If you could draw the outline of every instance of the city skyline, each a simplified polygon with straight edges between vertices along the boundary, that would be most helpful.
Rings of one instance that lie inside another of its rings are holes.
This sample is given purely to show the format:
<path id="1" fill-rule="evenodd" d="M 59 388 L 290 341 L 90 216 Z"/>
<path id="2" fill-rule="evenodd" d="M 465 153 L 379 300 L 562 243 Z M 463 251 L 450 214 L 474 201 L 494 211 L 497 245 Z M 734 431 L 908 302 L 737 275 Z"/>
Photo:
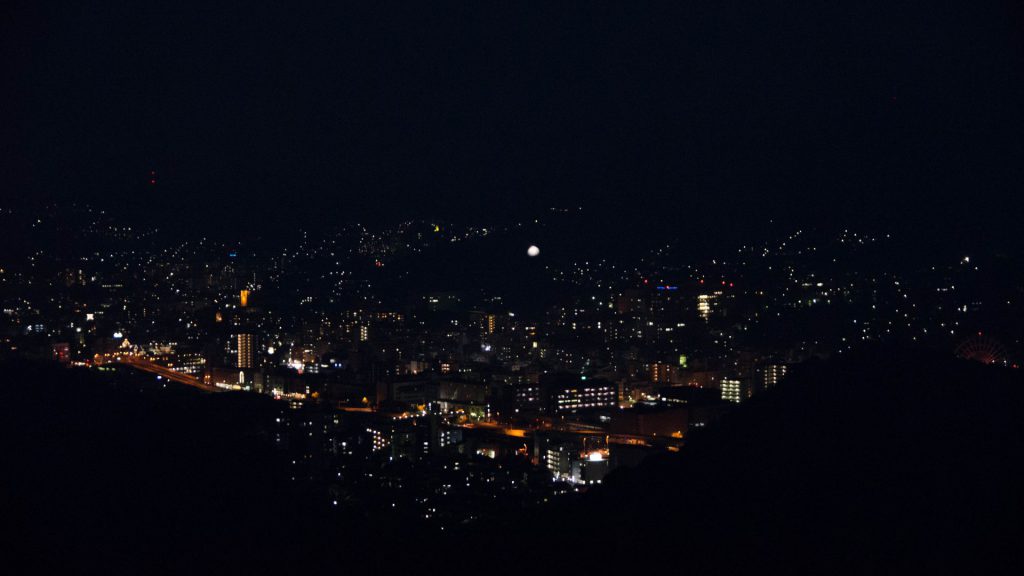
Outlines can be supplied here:
<path id="1" fill-rule="evenodd" d="M 1024 7 L 1020 2 L 867 4 L 843 0 L 816 6 L 755 2 L 336 2 L 297 5 L 276 0 L 70 4 L 15 0 L 0 19 L 0 118 L 0 436 L 7 446 L 0 501 L 1 555 L 36 572 L 216 573 L 761 574 L 1023 574 L 1024 362 Z"/>

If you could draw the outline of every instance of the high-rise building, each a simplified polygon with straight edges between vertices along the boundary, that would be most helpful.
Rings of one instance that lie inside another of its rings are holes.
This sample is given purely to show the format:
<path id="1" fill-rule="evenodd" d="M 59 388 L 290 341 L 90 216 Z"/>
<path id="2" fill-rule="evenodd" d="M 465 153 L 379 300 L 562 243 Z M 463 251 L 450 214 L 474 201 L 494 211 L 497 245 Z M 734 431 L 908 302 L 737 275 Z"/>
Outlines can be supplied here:
<path id="1" fill-rule="evenodd" d="M 699 294 L 697 297 L 697 311 L 699 316 L 706 321 L 709 320 L 715 309 L 717 304 L 717 302 L 722 295 L 722 291 L 715 291 L 715 292 L 704 294 Z"/>
<path id="2" fill-rule="evenodd" d="M 578 449 L 573 444 L 566 442 L 552 442 L 548 445 L 545 455 L 545 462 L 546 466 L 554 478 L 559 479 L 567 479 L 571 474 L 573 457 L 578 454 Z"/>
<path id="3" fill-rule="evenodd" d="M 737 379 L 723 379 L 721 382 L 721 398 L 726 401 L 738 403 L 743 399 L 742 394 L 742 388 L 741 381 Z"/>
<path id="4" fill-rule="evenodd" d="M 243 369 L 254 368 L 256 355 L 255 350 L 255 336 L 247 333 L 241 333 L 237 335 L 237 367 Z"/>
<path id="5" fill-rule="evenodd" d="M 763 379 L 762 383 L 764 389 L 774 388 L 785 376 L 787 372 L 787 366 L 784 364 L 768 364 L 763 367 Z"/>
<path id="6" fill-rule="evenodd" d="M 656 383 L 669 383 L 675 380 L 678 373 L 676 367 L 666 363 L 659 362 L 655 362 L 650 365 L 649 372 L 650 381 Z"/>

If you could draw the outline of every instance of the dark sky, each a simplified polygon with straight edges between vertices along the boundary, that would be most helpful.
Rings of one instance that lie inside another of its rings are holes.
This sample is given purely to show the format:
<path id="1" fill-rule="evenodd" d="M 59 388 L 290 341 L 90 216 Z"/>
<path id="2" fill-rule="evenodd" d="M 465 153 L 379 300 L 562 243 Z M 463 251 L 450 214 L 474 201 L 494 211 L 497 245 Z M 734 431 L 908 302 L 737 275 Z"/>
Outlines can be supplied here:
<path id="1" fill-rule="evenodd" d="M 384 220 L 418 214 L 473 220 L 581 202 L 599 219 L 717 231 L 762 220 L 870 222 L 911 217 L 921 226 L 1005 226 L 1024 205 L 1017 197 L 1024 173 L 1024 10 L 1015 2 L 814 2 L 691 1 L 643 2 L 333 2 L 325 9 L 289 1 L 199 2 L 184 0 L 166 3 L 111 0 L 93 3 L 22 2 L 3 9 L 3 96 L 0 179 L 4 195 L 125 205 L 162 214 L 258 224 L 358 218 Z M 148 171 L 156 169 L 158 184 L 148 185 Z"/>

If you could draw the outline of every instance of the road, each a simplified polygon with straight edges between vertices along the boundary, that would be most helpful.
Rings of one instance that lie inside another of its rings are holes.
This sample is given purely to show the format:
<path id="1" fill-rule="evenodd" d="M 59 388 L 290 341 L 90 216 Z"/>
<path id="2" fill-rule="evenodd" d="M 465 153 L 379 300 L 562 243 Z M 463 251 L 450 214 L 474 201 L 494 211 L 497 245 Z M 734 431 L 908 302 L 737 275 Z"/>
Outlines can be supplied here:
<path id="1" fill-rule="evenodd" d="M 220 392 L 224 390 L 208 384 L 190 375 L 178 372 L 140 357 L 132 355 L 112 355 L 104 357 L 97 357 L 95 361 L 97 365 L 116 363 L 127 365 L 140 370 L 160 376 L 168 380 L 209 392 Z"/>

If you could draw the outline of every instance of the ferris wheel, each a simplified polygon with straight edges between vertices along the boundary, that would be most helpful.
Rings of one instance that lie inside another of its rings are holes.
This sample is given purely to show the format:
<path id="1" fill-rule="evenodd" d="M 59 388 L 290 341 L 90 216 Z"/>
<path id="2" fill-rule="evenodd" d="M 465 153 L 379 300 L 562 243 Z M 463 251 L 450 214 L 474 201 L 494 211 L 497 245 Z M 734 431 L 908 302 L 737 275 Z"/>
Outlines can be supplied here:
<path id="1" fill-rule="evenodd" d="M 1008 353 L 1001 343 L 997 340 L 980 332 L 959 344 L 954 352 L 957 357 L 965 359 L 977 361 L 986 364 L 998 364 L 1002 365 L 1007 363 Z"/>

